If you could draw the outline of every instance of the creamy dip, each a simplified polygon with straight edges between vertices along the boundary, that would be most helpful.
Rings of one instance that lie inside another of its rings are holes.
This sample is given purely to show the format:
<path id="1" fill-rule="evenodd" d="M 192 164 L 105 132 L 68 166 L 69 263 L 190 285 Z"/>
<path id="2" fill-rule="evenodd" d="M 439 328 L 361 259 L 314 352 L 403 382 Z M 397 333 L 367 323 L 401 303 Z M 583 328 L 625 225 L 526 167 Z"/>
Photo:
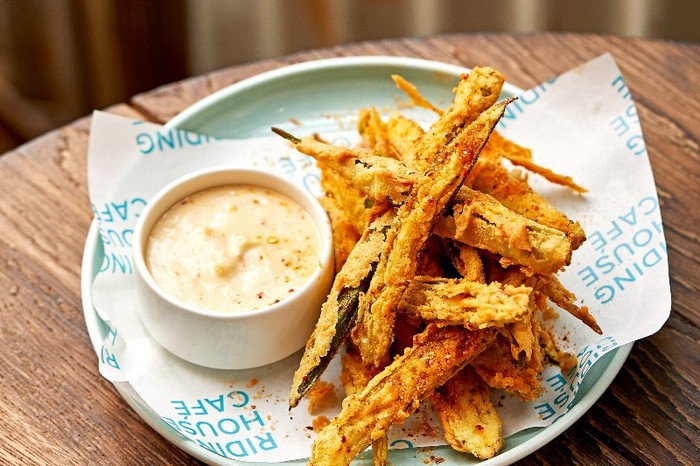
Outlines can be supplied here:
<path id="1" fill-rule="evenodd" d="M 168 210 L 159 220 L 150 233 L 145 254 L 146 264 L 158 285 L 179 300 L 202 310 L 236 312 L 259 309 L 283 300 L 304 284 L 313 273 L 320 268 L 320 238 L 314 223 L 308 213 L 290 198 L 265 188 L 245 185 L 230 185 L 207 189 L 185 198 Z"/>

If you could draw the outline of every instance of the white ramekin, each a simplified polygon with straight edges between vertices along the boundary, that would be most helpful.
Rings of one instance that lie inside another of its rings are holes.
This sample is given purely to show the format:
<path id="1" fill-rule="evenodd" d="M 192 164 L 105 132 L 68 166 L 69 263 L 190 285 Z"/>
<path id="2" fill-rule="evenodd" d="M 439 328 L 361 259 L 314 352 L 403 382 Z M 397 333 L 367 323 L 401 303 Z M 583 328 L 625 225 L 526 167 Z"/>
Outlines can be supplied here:
<path id="1" fill-rule="evenodd" d="M 198 365 L 220 369 L 244 369 L 269 364 L 285 358 L 303 347 L 314 327 L 322 305 L 332 284 L 334 267 L 331 227 L 326 213 L 316 198 L 304 188 L 283 177 L 257 169 L 215 168 L 196 172 L 176 180 L 165 187 L 152 198 L 142 212 L 135 226 L 133 248 L 139 314 L 150 335 L 163 347 L 182 359 Z M 145 262 L 144 254 L 150 231 L 162 215 L 173 205 L 188 196 L 208 188 L 229 184 L 245 184 L 268 188 L 292 199 L 309 213 L 317 228 L 321 242 L 320 266 L 303 286 L 282 301 L 258 310 L 236 313 L 213 312 L 199 309 L 181 302 L 163 290 L 152 277 Z"/>

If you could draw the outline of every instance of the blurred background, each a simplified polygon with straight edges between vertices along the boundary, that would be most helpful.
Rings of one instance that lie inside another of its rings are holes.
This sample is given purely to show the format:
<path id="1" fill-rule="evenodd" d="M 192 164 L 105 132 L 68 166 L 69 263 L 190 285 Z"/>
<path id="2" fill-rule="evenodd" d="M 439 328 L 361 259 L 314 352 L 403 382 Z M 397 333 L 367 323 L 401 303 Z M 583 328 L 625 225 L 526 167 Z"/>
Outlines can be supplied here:
<path id="1" fill-rule="evenodd" d="M 161 85 L 229 66 L 304 50 L 358 41 L 457 32 L 521 32 L 544 31 L 588 32 L 683 41 L 700 42 L 700 0 L 271 0 L 0 0 L 0 154 L 47 131 L 87 114 Z"/>

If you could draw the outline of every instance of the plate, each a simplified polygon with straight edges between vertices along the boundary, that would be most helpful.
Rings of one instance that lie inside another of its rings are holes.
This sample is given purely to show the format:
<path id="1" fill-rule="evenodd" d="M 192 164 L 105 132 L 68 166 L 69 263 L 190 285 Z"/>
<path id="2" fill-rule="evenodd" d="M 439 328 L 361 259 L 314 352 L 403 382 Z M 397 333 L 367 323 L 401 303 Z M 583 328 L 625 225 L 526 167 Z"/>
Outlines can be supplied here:
<path id="1" fill-rule="evenodd" d="M 176 127 L 223 138 L 243 138 L 269 135 L 270 126 L 282 127 L 299 133 L 303 130 L 322 132 L 324 127 L 342 125 L 347 117 L 356 114 L 361 107 L 396 108 L 396 90 L 389 76 L 397 72 L 414 83 L 430 101 L 440 103 L 451 102 L 451 89 L 457 77 L 468 69 L 452 65 L 419 59 L 395 57 L 345 57 L 307 62 L 271 71 L 242 81 L 213 94 L 190 107 L 167 123 L 166 127 Z M 485 466 L 501 466 L 510 464 L 537 450 L 555 438 L 582 416 L 604 392 L 618 373 L 632 348 L 632 344 L 626 344 L 606 354 L 590 369 L 579 390 L 573 408 L 547 428 L 534 428 L 509 436 L 501 453 L 494 458 L 480 462 L 455 453 L 448 447 L 421 449 L 392 450 L 388 459 L 395 464 L 424 464 L 432 455 L 444 458 L 446 464 L 479 464 Z M 91 295 L 92 283 L 104 258 L 96 222 L 92 223 L 87 237 L 82 264 L 81 287 L 85 321 L 95 351 L 98 356 L 109 329 L 96 312 Z M 128 383 L 116 383 L 115 387 L 128 404 L 155 430 L 174 445 L 202 461 L 214 465 L 246 465 L 269 464 L 244 462 L 223 458 L 202 448 L 170 427 L 148 406 Z M 407 116 L 421 121 L 427 117 L 423 109 L 401 109 Z M 506 84 L 501 95 L 506 97 L 518 94 L 521 90 Z M 370 459 L 360 459 L 352 464 L 372 464 Z M 305 461 L 294 461 L 284 464 L 301 465 Z"/>

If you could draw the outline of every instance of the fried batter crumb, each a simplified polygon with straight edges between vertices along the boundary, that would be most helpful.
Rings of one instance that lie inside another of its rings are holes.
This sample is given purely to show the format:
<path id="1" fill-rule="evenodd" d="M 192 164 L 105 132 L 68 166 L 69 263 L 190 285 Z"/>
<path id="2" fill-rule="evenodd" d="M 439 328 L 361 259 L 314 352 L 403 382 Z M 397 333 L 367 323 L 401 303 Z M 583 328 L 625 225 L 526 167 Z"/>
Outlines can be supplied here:
<path id="1" fill-rule="evenodd" d="M 325 416 L 324 415 L 320 415 L 313 419 L 313 422 L 312 427 L 315 432 L 318 432 L 330 423 L 329 419 Z"/>
<path id="2" fill-rule="evenodd" d="M 309 403 L 308 406 L 308 411 L 310 415 L 318 412 L 334 402 L 335 400 L 335 385 L 331 383 L 319 380 L 311 387 L 307 394 Z"/>

